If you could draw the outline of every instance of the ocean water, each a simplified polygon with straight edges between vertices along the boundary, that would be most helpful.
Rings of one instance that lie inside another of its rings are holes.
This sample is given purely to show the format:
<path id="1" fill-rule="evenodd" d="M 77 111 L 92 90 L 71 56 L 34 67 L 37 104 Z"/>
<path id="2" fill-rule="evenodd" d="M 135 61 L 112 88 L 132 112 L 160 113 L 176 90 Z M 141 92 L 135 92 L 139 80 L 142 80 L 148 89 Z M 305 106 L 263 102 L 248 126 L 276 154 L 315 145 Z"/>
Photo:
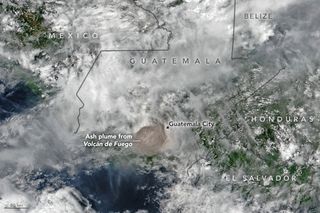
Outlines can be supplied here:
<path id="1" fill-rule="evenodd" d="M 124 211 L 136 212 L 142 210 L 155 213 L 160 212 L 160 200 L 166 197 L 164 193 L 165 188 L 170 186 L 171 182 L 159 178 L 158 173 L 167 173 L 166 169 L 161 169 L 161 171 L 147 171 L 137 167 L 135 168 L 126 168 L 108 165 L 95 168 L 91 168 L 83 167 L 78 170 L 72 175 L 66 170 L 57 172 L 57 171 L 50 169 L 39 171 L 35 171 L 32 175 L 28 176 L 28 182 L 32 182 L 37 183 L 36 187 L 39 192 L 44 191 L 49 188 L 54 191 L 61 189 L 59 188 L 69 187 L 78 191 L 84 199 L 77 199 L 80 205 L 84 208 L 90 205 L 95 211 L 103 213 L 114 212 L 126 212 Z"/>

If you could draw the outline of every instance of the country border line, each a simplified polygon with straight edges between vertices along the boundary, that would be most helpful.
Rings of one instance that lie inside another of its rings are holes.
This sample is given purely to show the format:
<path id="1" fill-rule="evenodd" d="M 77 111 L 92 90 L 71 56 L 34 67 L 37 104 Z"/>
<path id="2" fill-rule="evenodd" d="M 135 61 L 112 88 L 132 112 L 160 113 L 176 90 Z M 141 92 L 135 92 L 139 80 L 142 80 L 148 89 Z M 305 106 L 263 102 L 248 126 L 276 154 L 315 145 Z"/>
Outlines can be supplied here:
<path id="1" fill-rule="evenodd" d="M 237 104 L 243 101 L 245 101 L 249 99 L 251 97 L 255 95 L 257 91 L 261 90 L 262 88 L 266 86 L 278 76 L 282 71 L 286 69 L 285 65 L 283 68 L 282 68 L 267 81 L 252 92 L 249 96 L 244 98 L 237 102 L 235 103 Z M 199 158 L 198 158 L 189 165 L 186 168 L 186 173 L 190 176 L 189 174 L 189 170 L 197 163 L 201 160 L 207 160 L 211 151 L 208 151 L 208 152 L 205 157 Z M 196 180 L 195 184 L 197 184 L 201 177 L 199 176 Z M 228 110 L 227 112 L 231 111 L 232 110 Z"/>
<path id="2" fill-rule="evenodd" d="M 169 33 L 169 35 L 167 39 L 167 46 L 166 51 L 169 51 L 170 49 L 170 40 L 172 39 L 173 35 L 172 31 L 162 25 L 160 25 L 160 22 L 156 15 L 150 10 L 145 8 L 140 5 L 138 5 L 137 0 L 133 0 L 134 5 L 139 8 L 143 10 L 153 16 L 153 17 L 156 21 L 156 24 L 158 29 L 162 29 Z"/>
<path id="3" fill-rule="evenodd" d="M 232 40 L 231 55 L 231 60 L 245 60 L 249 58 L 246 57 L 234 57 L 234 51 L 235 39 L 235 35 L 236 19 L 236 14 L 237 0 L 234 0 L 234 6 L 233 21 L 233 25 Z"/>
<path id="4" fill-rule="evenodd" d="M 81 124 L 80 123 L 80 119 L 81 111 L 84 107 L 85 105 L 83 101 L 79 95 L 79 93 L 81 89 L 89 75 L 98 59 L 102 52 L 103 51 L 99 51 L 99 52 L 95 59 L 94 60 L 94 61 L 86 75 L 80 85 L 76 93 L 76 96 L 81 103 L 81 105 L 78 110 L 77 121 L 78 125 L 77 128 L 74 133 L 76 134 L 80 128 Z"/>
<path id="5" fill-rule="evenodd" d="M 79 95 L 79 93 L 81 90 L 85 82 L 92 71 L 95 65 L 102 53 L 107 52 L 134 52 L 132 51 L 139 52 L 159 52 L 170 51 L 166 49 L 127 49 L 119 50 L 113 49 L 109 49 L 107 50 L 103 50 L 99 51 L 99 52 L 90 68 L 80 85 L 76 93 L 76 96 L 81 103 L 82 104 L 79 108 L 78 111 L 77 120 L 78 126 L 74 133 L 77 134 L 81 126 L 80 121 L 81 111 L 85 106 L 84 102 L 83 101 Z"/>
<path id="6" fill-rule="evenodd" d="M 89 70 L 85 76 L 78 89 L 76 93 L 76 96 L 81 103 L 81 105 L 78 110 L 77 121 L 78 126 L 77 127 L 74 133 L 75 134 L 77 134 L 81 126 L 80 119 L 81 114 L 81 110 L 85 107 L 85 105 L 83 101 L 79 95 L 79 93 L 81 90 L 90 73 L 91 73 L 95 65 L 102 53 L 107 52 L 158 52 L 165 52 L 170 50 L 171 49 L 170 42 L 173 37 L 173 32 L 167 28 L 162 25 L 160 25 L 160 22 L 156 15 L 151 11 L 142 7 L 141 5 L 138 5 L 136 0 L 133 0 L 133 4 L 137 7 L 143 10 L 151 15 L 156 21 L 157 29 L 161 29 L 169 33 L 169 34 L 166 41 L 167 47 L 163 49 L 110 49 L 100 50 L 98 54 L 94 60 Z"/>
<path id="7" fill-rule="evenodd" d="M 234 11 L 233 24 L 232 41 L 231 56 L 231 60 L 246 60 L 249 58 L 247 57 L 234 57 L 234 52 L 235 34 L 236 16 L 236 1 L 238 0 L 234 0 Z M 244 101 L 248 100 L 249 98 L 253 96 L 260 90 L 266 86 L 276 78 L 282 71 L 286 69 L 286 66 L 285 66 L 282 68 L 268 80 L 252 92 L 249 96 L 242 99 L 235 103 L 237 104 Z M 209 157 L 210 151 L 208 151 L 208 152 L 204 158 L 199 158 L 197 159 L 187 167 L 186 171 L 189 176 L 189 170 L 197 163 L 201 160 L 206 159 Z M 238 95 L 236 95 L 230 98 L 228 99 L 230 100 L 236 97 Z M 198 179 L 197 177 L 196 183 L 200 180 L 200 176 Z"/>
<path id="8" fill-rule="evenodd" d="M 252 92 L 249 96 L 242 99 L 238 102 L 236 103 L 239 103 L 243 101 L 245 101 L 252 97 L 260 90 L 266 86 L 276 78 L 282 71 L 286 69 L 285 65 L 284 67 L 283 67 L 275 74 L 268 80 Z"/>

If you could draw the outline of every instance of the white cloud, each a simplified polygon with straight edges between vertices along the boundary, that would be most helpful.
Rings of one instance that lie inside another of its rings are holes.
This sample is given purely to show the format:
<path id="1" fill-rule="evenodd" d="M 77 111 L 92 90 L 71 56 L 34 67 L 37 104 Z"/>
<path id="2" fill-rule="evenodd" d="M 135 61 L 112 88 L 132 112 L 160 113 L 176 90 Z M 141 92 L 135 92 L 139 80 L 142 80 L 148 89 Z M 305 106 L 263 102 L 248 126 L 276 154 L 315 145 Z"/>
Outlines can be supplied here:
<path id="1" fill-rule="evenodd" d="M 95 212 L 91 207 L 89 203 L 79 192 L 74 189 L 67 187 L 66 187 L 54 192 L 50 192 L 44 191 L 41 195 L 39 199 L 39 201 L 35 207 L 28 212 L 33 213 L 59 213 L 63 212 L 74 213 L 82 213 L 84 212 L 89 213 L 93 213 Z"/>

